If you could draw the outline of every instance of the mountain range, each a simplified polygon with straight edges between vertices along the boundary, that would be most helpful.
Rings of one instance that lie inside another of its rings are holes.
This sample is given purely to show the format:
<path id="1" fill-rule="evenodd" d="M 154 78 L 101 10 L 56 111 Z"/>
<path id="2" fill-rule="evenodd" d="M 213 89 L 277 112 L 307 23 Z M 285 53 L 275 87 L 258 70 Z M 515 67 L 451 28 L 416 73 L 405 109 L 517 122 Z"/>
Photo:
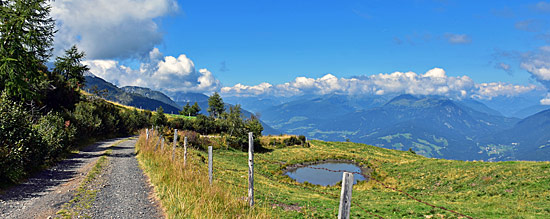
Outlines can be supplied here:
<path id="1" fill-rule="evenodd" d="M 550 111 L 543 111 L 523 119 L 504 115 L 500 112 L 475 99 L 465 99 L 457 100 L 439 96 L 415 96 L 406 94 L 397 96 L 355 96 L 331 94 L 314 97 L 308 96 L 277 105 L 257 106 L 264 122 L 285 133 L 306 135 L 310 138 L 331 141 L 350 141 L 369 144 L 392 149 L 406 150 L 410 149 L 428 157 L 467 160 L 548 160 L 550 149 L 545 145 L 550 145 L 550 137 L 544 133 L 550 133 L 550 124 L 542 121 L 550 121 Z M 531 108 L 545 110 L 545 106 Z M 246 101 L 253 102 L 251 97 L 247 97 Z M 524 106 L 515 106 L 522 111 Z M 534 133 L 528 130 L 539 130 Z M 506 114 L 514 114 L 509 110 Z"/>
<path id="2" fill-rule="evenodd" d="M 259 116 L 264 127 L 264 134 L 289 134 L 304 135 L 311 139 L 334 141 L 350 141 L 369 144 L 386 148 L 402 150 L 412 150 L 427 157 L 466 160 L 486 160 L 490 161 L 513 160 L 550 160 L 550 106 L 532 104 L 532 100 L 521 98 L 509 98 L 508 109 L 504 98 L 497 98 L 493 100 L 453 99 L 441 96 L 387 95 L 349 95 L 329 94 L 296 96 L 290 98 L 269 96 L 259 97 L 224 97 L 226 108 L 238 104 L 242 105 L 243 117 L 250 117 L 253 113 Z M 186 92 L 161 92 L 142 87 L 128 86 L 120 88 L 98 77 L 89 74 L 86 78 L 86 88 L 89 92 L 106 89 L 105 98 L 123 104 L 154 111 L 161 105 L 167 113 L 178 113 L 184 104 L 197 102 L 201 108 L 200 113 L 207 114 L 208 98 L 205 94 Z"/>

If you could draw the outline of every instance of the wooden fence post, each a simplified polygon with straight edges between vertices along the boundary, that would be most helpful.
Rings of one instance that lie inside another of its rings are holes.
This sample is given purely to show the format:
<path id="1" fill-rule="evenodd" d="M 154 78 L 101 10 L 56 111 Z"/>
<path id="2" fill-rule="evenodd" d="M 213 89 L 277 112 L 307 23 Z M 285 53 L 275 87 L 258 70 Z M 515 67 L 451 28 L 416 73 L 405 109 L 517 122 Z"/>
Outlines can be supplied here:
<path id="1" fill-rule="evenodd" d="M 160 145 L 162 136 L 159 136 L 158 142 L 155 144 L 155 146 L 154 150 L 158 150 L 158 148 Z"/>
<path id="2" fill-rule="evenodd" d="M 161 140 L 161 151 L 164 151 L 164 147 L 165 141 L 163 137 Z"/>
<path id="3" fill-rule="evenodd" d="M 150 139 L 149 138 L 149 130 L 150 129 L 146 128 L 146 140 Z"/>
<path id="4" fill-rule="evenodd" d="M 248 201 L 251 208 L 254 204 L 254 161 L 253 156 L 254 158 L 253 152 L 254 154 L 253 132 L 249 132 L 249 148 L 248 152 L 249 156 L 248 165 L 249 169 L 248 176 Z"/>
<path id="5" fill-rule="evenodd" d="M 174 138 L 172 152 L 172 161 L 176 160 L 175 159 L 175 152 L 177 144 L 178 135 L 177 133 L 177 129 L 175 129 L 174 132 Z"/>
<path id="6" fill-rule="evenodd" d="M 354 178 L 352 173 L 345 172 L 343 173 L 342 184 L 341 196 L 340 200 L 339 209 L 338 219 L 349 219 L 350 217 L 351 200 L 352 194 L 352 190 L 354 179 Z"/>
<path id="7" fill-rule="evenodd" d="M 186 166 L 187 154 L 187 136 L 185 136 L 184 139 L 184 167 Z"/>
<path id="8" fill-rule="evenodd" d="M 212 150 L 212 146 L 209 146 L 208 149 L 208 163 L 209 179 L 209 183 L 212 184 L 213 177 L 212 174 L 213 176 L 212 170 L 213 172 L 213 163 Z"/>

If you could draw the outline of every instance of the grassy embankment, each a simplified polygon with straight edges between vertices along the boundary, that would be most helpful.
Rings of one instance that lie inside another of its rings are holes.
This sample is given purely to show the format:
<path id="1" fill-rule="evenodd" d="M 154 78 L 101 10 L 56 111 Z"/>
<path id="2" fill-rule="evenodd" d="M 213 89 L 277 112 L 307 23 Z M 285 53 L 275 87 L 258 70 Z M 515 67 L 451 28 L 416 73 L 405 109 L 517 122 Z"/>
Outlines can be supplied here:
<path id="1" fill-rule="evenodd" d="M 187 163 L 184 167 L 183 156 L 183 150 L 178 149 L 176 152 L 176 162 L 171 160 L 171 143 L 166 142 L 164 151 L 160 152 L 160 146 L 156 146 L 158 137 L 156 134 L 147 141 L 143 131 L 138 140 L 136 147 L 140 166 L 149 177 L 151 182 L 155 187 L 156 196 L 160 199 L 165 212 L 168 218 L 272 218 L 271 210 L 261 206 L 250 209 L 241 198 L 241 196 L 233 196 L 237 193 L 236 189 L 227 186 L 216 180 L 212 186 L 209 185 L 207 167 L 201 152 L 192 149 L 188 150 L 188 158 Z"/>
<path id="2" fill-rule="evenodd" d="M 260 215 L 269 217 L 298 218 L 316 217 L 331 218 L 337 215 L 340 186 L 324 187 L 297 183 L 283 174 L 285 166 L 310 161 L 330 159 L 346 159 L 373 168 L 373 181 L 361 182 L 354 186 L 351 211 L 352 217 L 372 217 L 376 215 L 386 218 L 442 217 L 447 218 L 461 218 L 460 214 L 427 205 L 442 207 L 475 218 L 541 218 L 550 217 L 550 162 L 468 162 L 427 158 L 404 151 L 390 150 L 362 144 L 338 142 L 311 141 L 311 148 L 293 146 L 255 154 L 255 191 L 257 204 L 254 211 L 248 211 L 242 198 L 246 197 L 247 175 L 247 153 L 233 150 L 221 149 L 214 151 L 215 183 L 213 187 L 209 187 L 206 172 L 206 152 L 191 149 L 192 167 L 195 171 L 184 170 L 180 161 L 173 163 L 169 161 L 169 152 L 159 153 L 151 151 L 150 147 L 141 146 L 139 158 L 155 186 L 164 207 L 168 209 L 168 216 L 210 217 L 227 216 L 231 217 Z M 139 144 L 145 144 L 143 135 Z M 183 153 L 178 149 L 179 156 Z"/>

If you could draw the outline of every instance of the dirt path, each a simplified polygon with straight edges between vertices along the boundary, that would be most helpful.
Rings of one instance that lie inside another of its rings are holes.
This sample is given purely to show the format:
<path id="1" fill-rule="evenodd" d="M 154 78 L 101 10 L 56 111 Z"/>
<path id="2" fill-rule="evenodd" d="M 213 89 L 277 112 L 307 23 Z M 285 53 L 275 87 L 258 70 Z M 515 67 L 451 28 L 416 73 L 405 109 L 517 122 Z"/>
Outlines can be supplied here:
<path id="1" fill-rule="evenodd" d="M 110 162 L 105 174 L 102 178 L 103 184 L 101 189 L 98 193 L 89 214 L 93 218 L 163 218 L 162 212 L 159 208 L 157 203 L 152 197 L 152 189 L 148 182 L 146 177 L 138 166 L 138 162 L 135 156 L 134 150 L 136 139 L 132 139 L 124 142 L 112 148 L 112 153 L 109 158 Z"/>
<path id="2" fill-rule="evenodd" d="M 60 207 L 71 199 L 73 191 L 78 187 L 80 183 L 97 159 L 103 154 L 107 147 L 122 139 L 113 139 L 103 142 L 97 143 L 87 147 L 71 158 L 62 161 L 52 168 L 43 171 L 37 174 L 23 183 L 7 190 L 4 194 L 0 194 L 0 218 L 47 218 L 55 214 Z"/>

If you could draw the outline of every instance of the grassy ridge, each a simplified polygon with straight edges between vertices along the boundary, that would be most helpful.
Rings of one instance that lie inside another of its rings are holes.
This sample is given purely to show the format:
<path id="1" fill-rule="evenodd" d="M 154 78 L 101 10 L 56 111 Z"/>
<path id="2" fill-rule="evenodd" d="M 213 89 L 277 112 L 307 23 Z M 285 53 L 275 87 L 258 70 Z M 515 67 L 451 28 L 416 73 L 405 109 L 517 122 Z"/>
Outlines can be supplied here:
<path id="1" fill-rule="evenodd" d="M 284 175 L 282 170 L 288 165 L 310 161 L 330 159 L 348 159 L 373 169 L 372 175 L 376 180 L 361 182 L 353 187 L 351 217 L 372 217 L 378 215 L 387 218 L 433 217 L 460 218 L 459 214 L 430 206 L 425 203 L 449 209 L 474 218 L 541 218 L 550 217 L 550 162 L 500 162 L 494 163 L 457 161 L 426 158 L 409 152 L 390 150 L 362 144 L 337 142 L 310 141 L 312 147 L 306 148 L 298 146 L 275 149 L 271 152 L 255 154 L 255 191 L 257 206 L 272 209 L 264 214 L 271 217 L 294 218 L 322 217 L 328 218 L 337 216 L 340 186 L 324 187 L 297 183 Z M 214 152 L 215 182 L 235 198 L 246 197 L 247 173 L 247 154 L 239 151 L 221 149 Z M 204 160 L 208 154 L 201 151 L 192 151 L 199 160 Z M 199 169 L 205 169 L 207 164 L 199 162 Z M 410 198 L 406 193 L 423 202 Z M 403 192 L 392 190 L 397 188 Z"/>

